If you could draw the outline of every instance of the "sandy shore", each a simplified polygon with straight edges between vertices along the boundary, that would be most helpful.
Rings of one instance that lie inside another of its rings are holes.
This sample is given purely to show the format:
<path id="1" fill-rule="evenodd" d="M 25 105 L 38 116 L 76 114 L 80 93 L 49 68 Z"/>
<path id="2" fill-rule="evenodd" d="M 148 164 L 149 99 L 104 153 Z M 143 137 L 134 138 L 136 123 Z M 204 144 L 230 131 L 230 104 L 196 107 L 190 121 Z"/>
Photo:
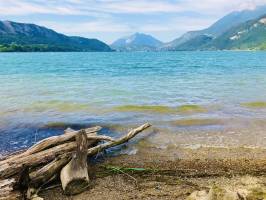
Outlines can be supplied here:
<path id="1" fill-rule="evenodd" d="M 73 196 L 64 196 L 60 187 L 48 190 L 42 191 L 40 195 L 46 199 L 57 200 L 74 200 L 91 199 L 100 200 L 107 199 L 111 200 L 128 199 L 190 199 L 205 199 L 223 199 L 227 200 L 236 199 L 258 200 L 266 198 L 266 150 L 262 149 L 240 148 L 231 149 L 225 148 L 210 148 L 188 149 L 181 149 L 161 150 L 149 148 L 140 149 L 136 155 L 123 155 L 107 158 L 102 162 L 92 165 L 89 170 L 91 175 L 92 185 L 87 191 L 79 195 Z"/>

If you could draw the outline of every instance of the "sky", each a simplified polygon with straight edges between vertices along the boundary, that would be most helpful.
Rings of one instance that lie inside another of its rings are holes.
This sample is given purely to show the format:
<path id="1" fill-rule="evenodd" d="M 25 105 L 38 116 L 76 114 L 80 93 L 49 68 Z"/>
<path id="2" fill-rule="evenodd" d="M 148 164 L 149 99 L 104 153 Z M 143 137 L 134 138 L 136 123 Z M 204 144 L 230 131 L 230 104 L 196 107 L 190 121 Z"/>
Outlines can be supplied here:
<path id="1" fill-rule="evenodd" d="M 32 23 L 47 27 L 68 35 L 75 35 L 99 39 L 109 44 L 118 38 L 126 36 L 136 32 L 141 32 L 153 35 L 164 42 L 170 41 L 178 37 L 184 33 L 191 30 L 197 30 L 206 28 L 225 15 L 233 11 L 237 11 L 245 9 L 253 9 L 257 6 L 266 4 L 266 0 L 0 0 L 0 20 L 8 20 L 26 23 Z"/>

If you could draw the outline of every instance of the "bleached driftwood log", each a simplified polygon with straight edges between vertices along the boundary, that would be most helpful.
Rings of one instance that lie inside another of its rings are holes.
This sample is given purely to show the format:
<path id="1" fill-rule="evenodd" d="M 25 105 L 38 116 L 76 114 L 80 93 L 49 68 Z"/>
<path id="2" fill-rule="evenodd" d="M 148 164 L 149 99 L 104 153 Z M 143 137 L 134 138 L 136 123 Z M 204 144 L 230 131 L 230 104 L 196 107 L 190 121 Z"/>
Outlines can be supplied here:
<path id="1" fill-rule="evenodd" d="M 19 192 L 15 191 L 14 182 L 17 184 L 17 180 L 12 178 L 18 175 L 21 170 L 25 167 L 28 169 L 28 176 L 29 186 L 37 188 L 46 183 L 53 177 L 57 176 L 62 168 L 68 164 L 70 160 L 74 163 L 69 165 L 72 170 L 63 170 L 67 172 L 66 174 L 72 174 L 68 173 L 78 166 L 74 164 L 78 160 L 83 160 L 83 164 L 86 157 L 96 154 L 108 148 L 122 144 L 134 137 L 139 133 L 149 127 L 150 127 L 150 124 L 145 124 L 133 130 L 126 135 L 116 140 L 113 139 L 107 136 L 99 136 L 94 132 L 89 133 L 83 130 L 83 139 L 77 139 L 81 145 L 77 145 L 76 141 L 72 141 L 72 138 L 77 136 L 78 131 L 66 131 L 67 137 L 61 136 L 50 140 L 49 138 L 42 141 L 30 148 L 28 156 L 25 152 L 8 157 L 5 159 L 0 161 L 0 200 L 13 199 L 19 199 L 15 195 L 20 195 Z M 77 159 L 78 157 L 71 159 L 73 153 L 77 147 L 83 147 L 79 150 L 81 155 L 79 159 Z M 98 140 L 104 140 L 108 142 L 92 147 Z M 71 177 L 64 179 L 69 181 L 62 181 L 67 187 L 71 181 Z M 47 141 L 52 141 L 52 145 L 48 144 Z M 84 164 L 83 169 L 87 168 Z M 85 143 L 80 141 L 87 141 Z M 2 194 L 9 194 L 3 196 Z"/>
<path id="2" fill-rule="evenodd" d="M 11 179 L 0 180 L 0 200 L 16 200 L 22 198 L 22 193 L 21 195 L 20 191 L 14 191 L 14 187 L 16 183 L 16 182 L 15 178 L 11 178 Z"/>
<path id="3" fill-rule="evenodd" d="M 42 151 L 43 150 L 56 145 L 61 144 L 75 138 L 75 137 L 79 132 L 80 131 L 76 131 L 72 130 L 74 131 L 69 131 L 65 132 L 65 134 L 57 136 L 50 137 L 46 139 L 42 140 L 34 145 L 28 149 L 25 153 L 31 154 Z M 101 127 L 97 126 L 96 127 L 88 128 L 84 130 L 85 134 L 96 134 L 100 129 L 101 131 Z"/>
<path id="4" fill-rule="evenodd" d="M 88 149 L 87 152 L 87 156 L 92 156 L 106 149 L 111 147 L 120 145 L 126 142 L 134 137 L 139 133 L 143 131 L 151 126 L 151 125 L 147 123 L 137 128 L 132 130 L 126 135 L 116 140 L 112 141 L 102 144 L 96 146 Z M 63 159 L 65 160 L 58 160 L 49 164 L 49 167 L 47 166 L 44 167 L 44 170 L 40 170 L 36 173 L 35 173 L 34 177 L 32 181 L 35 182 L 34 180 L 35 178 L 38 179 L 37 177 L 46 177 L 46 181 L 47 179 L 47 174 L 54 174 L 56 171 L 56 169 L 59 169 L 63 167 L 69 160 L 68 161 L 66 158 L 67 156 L 70 160 L 70 156 L 69 154 Z M 33 177 L 33 176 L 30 175 L 30 177 Z M 50 171 L 49 172 L 49 173 L 46 172 Z M 54 173 L 53 171 L 54 169 Z"/>
<path id="5" fill-rule="evenodd" d="M 56 159 L 47 165 L 46 165 L 40 169 L 30 174 L 31 184 L 37 186 L 44 182 L 48 181 L 51 177 L 59 171 L 69 162 L 71 158 L 71 154 L 65 154 L 64 156 L 56 158 Z M 137 134 L 151 126 L 150 124 L 145 124 L 131 131 L 126 135 L 116 140 L 111 140 L 110 142 L 93 147 L 88 149 L 87 156 L 92 156 L 108 148 L 122 144 L 126 142 L 137 135 Z M 88 146 L 89 148 L 91 144 L 88 140 Z"/>
<path id="6" fill-rule="evenodd" d="M 39 169 L 30 173 L 30 184 L 36 188 L 38 188 L 41 184 L 45 183 L 56 174 L 59 173 L 63 166 L 64 166 L 69 162 L 71 158 L 70 153 L 68 153 L 64 155 L 61 155 L 56 158 L 51 162 Z M 89 134 L 88 133 L 88 129 L 85 129 L 86 134 L 88 142 L 87 143 L 87 148 L 91 148 L 94 143 L 100 140 L 113 141 L 115 140 L 111 138 L 111 137 L 99 135 L 97 135 L 93 132 Z M 70 134 L 68 133 L 74 132 L 72 129 L 69 128 L 65 130 L 65 134 Z M 75 131 L 77 134 L 78 131 Z M 100 130 L 100 129 L 101 128 L 97 129 Z"/>
<path id="7" fill-rule="evenodd" d="M 76 194 L 83 192 L 89 185 L 89 180 L 87 162 L 87 144 L 86 133 L 82 131 L 80 133 L 76 135 L 77 148 L 75 153 L 73 153 L 71 161 L 61 169 L 60 178 L 63 190 L 64 190 L 65 194 L 73 195 Z"/>
<path id="8" fill-rule="evenodd" d="M 69 141 L 74 140 L 75 136 L 78 132 L 71 129 L 71 131 L 66 131 L 65 134 L 62 135 L 49 137 L 38 142 L 24 152 L 21 153 L 8 158 L 6 160 L 10 161 L 18 159 L 18 158 L 28 156 L 46 149 L 60 144 L 65 143 Z M 94 127 L 85 129 L 86 133 L 87 133 L 88 137 L 93 136 L 95 136 L 98 131 L 102 129 L 101 128 L 100 126 L 98 126 Z M 0 163 L 1 165 L 1 160 Z"/>
<path id="9" fill-rule="evenodd" d="M 0 178 L 9 178 L 9 177 L 18 173 L 24 165 L 28 165 L 29 166 L 34 167 L 40 164 L 44 164 L 49 162 L 55 159 L 57 156 L 71 152 L 75 148 L 76 144 L 75 142 L 71 142 L 63 144 L 62 144 L 46 150 L 24 157 L 20 157 L 15 160 L 8 161 L 1 161 L 0 166 Z"/>
<path id="10" fill-rule="evenodd" d="M 88 149 L 87 154 L 89 156 L 96 154 L 108 148 L 109 148 L 120 145 L 127 142 L 132 138 L 136 136 L 137 134 L 150 127 L 151 125 L 147 123 L 146 123 L 137 128 L 130 131 L 127 135 L 123 136 L 120 138 L 114 141 L 113 141 L 98 145 L 92 148 Z"/>
<path id="11" fill-rule="evenodd" d="M 60 155 L 65 154 L 71 153 L 75 148 L 76 146 L 76 142 L 69 142 L 59 145 L 55 146 L 51 148 L 41 151 L 37 153 L 26 156 L 21 157 L 16 155 L 17 159 L 11 159 L 13 158 L 1 161 L 0 162 L 0 179 L 3 178 L 7 178 L 19 172 L 23 165 L 31 166 L 32 167 L 36 166 L 40 164 L 47 163 L 53 160 Z M 96 142 L 94 141 L 105 140 L 111 141 L 114 140 L 108 137 L 96 136 L 89 136 L 90 141 L 89 144 L 90 145 L 94 143 Z"/>
<path id="12" fill-rule="evenodd" d="M 42 184 L 46 183 L 53 177 L 57 174 L 59 173 L 63 166 L 64 166 L 69 162 L 71 157 L 68 155 L 63 155 L 56 158 L 56 159 L 39 169 L 30 173 L 30 185 L 35 188 L 39 188 Z"/>
<path id="13" fill-rule="evenodd" d="M 55 160 L 37 171 L 30 174 L 31 181 L 33 185 L 39 185 L 39 184 L 48 180 L 52 177 L 52 175 L 56 173 L 64 166 L 68 163 L 71 158 L 71 154 L 66 154 L 61 158 L 59 157 Z M 126 142 L 137 135 L 139 133 L 151 126 L 151 125 L 147 123 L 131 131 L 126 135 L 116 140 L 108 142 L 109 143 L 101 144 L 99 145 L 88 149 L 87 154 L 88 156 L 92 156 L 108 148 L 122 144 Z M 90 144 L 87 145 L 90 146 Z"/>

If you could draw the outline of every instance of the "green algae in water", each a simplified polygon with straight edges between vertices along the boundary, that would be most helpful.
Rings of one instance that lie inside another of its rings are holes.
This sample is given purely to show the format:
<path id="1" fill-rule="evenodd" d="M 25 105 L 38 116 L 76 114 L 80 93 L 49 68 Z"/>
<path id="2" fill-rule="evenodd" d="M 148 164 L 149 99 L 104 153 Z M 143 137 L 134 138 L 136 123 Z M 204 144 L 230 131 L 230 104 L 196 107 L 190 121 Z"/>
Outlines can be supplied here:
<path id="1" fill-rule="evenodd" d="M 79 127 L 83 125 L 84 127 L 84 124 L 79 124 L 64 122 L 60 122 L 61 121 L 57 122 L 49 122 L 46 124 L 42 126 L 42 128 L 57 129 L 65 129 L 70 127 L 77 126 Z"/>
<path id="2" fill-rule="evenodd" d="M 193 104 L 189 104 L 187 105 L 183 105 L 178 107 L 177 110 L 178 112 L 183 113 L 196 113 L 203 112 L 207 112 L 207 111 L 204 107 L 197 105 Z"/>
<path id="3" fill-rule="evenodd" d="M 182 119 L 180 120 L 172 121 L 171 123 L 172 125 L 181 126 L 201 126 L 214 125 L 218 125 L 222 124 L 222 121 L 218 119 Z"/>
<path id="4" fill-rule="evenodd" d="M 123 112 L 148 112 L 165 113 L 170 113 L 175 112 L 175 109 L 167 106 L 153 105 L 126 105 L 122 106 L 119 106 L 115 108 L 116 111 Z"/>
<path id="5" fill-rule="evenodd" d="M 258 108 L 256 109 L 262 108 L 266 108 L 266 102 L 261 102 L 257 101 L 259 102 L 255 102 L 243 103 L 242 106 L 243 106 L 251 108 Z"/>
<path id="6" fill-rule="evenodd" d="M 64 128 L 69 127 L 69 124 L 64 122 L 51 122 L 46 124 L 42 127 L 45 128 Z"/>
<path id="7" fill-rule="evenodd" d="M 208 111 L 204 108 L 198 105 L 194 105 L 190 104 L 192 105 L 184 105 L 177 107 L 172 107 L 160 105 L 129 105 L 119 106 L 114 109 L 115 110 L 121 112 L 145 112 L 162 113 L 170 113 L 168 114 L 175 113 L 180 113 L 184 114 L 193 113 L 204 112 Z"/>
<path id="8" fill-rule="evenodd" d="M 80 111 L 89 110 L 89 106 L 86 104 L 79 103 L 73 102 L 69 102 L 53 100 L 53 101 L 42 102 L 38 102 L 31 104 L 33 105 L 25 110 L 30 111 L 34 111 L 41 112 L 51 110 L 55 110 L 61 112 L 71 112 Z"/>

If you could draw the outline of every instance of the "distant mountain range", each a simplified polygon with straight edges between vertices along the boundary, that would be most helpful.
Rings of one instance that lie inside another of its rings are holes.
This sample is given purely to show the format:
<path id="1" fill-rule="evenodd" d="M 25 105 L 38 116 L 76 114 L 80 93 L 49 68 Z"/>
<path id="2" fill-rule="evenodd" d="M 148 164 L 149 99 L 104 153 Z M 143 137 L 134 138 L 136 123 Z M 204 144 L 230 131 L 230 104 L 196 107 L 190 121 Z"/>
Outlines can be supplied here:
<path id="1" fill-rule="evenodd" d="M 128 37 L 122 38 L 114 42 L 111 46 L 113 48 L 120 51 L 179 51 L 186 50 L 190 51 L 199 50 L 242 50 L 265 49 L 266 35 L 266 27 L 265 23 L 260 23 L 264 20 L 266 13 L 266 6 L 260 6 L 253 10 L 246 10 L 233 12 L 225 16 L 206 29 L 195 31 L 191 31 L 172 41 L 167 43 L 163 43 L 157 39 L 149 35 L 137 33 Z"/>
<path id="2" fill-rule="evenodd" d="M 169 50 L 189 51 L 200 50 L 266 50 L 266 15 L 254 20 L 250 20 L 241 24 L 231 28 L 222 34 L 216 37 L 210 35 L 204 34 L 196 36 L 190 39 L 185 42 L 180 44 L 174 48 Z"/>
<path id="3" fill-rule="evenodd" d="M 9 21 L 0 21 L 0 51 L 112 51 L 112 49 L 106 44 L 96 39 L 89 39 L 81 37 L 71 36 L 67 36 L 63 34 L 58 33 L 50 29 L 33 24 L 18 23 Z"/>
<path id="4" fill-rule="evenodd" d="M 190 46 L 193 41 L 193 40 L 197 40 L 201 39 L 206 40 L 210 40 L 207 38 L 215 38 L 223 34 L 227 31 L 228 31 L 234 27 L 235 27 L 250 20 L 253 20 L 258 18 L 266 14 L 266 6 L 260 6 L 253 10 L 247 10 L 232 12 L 220 19 L 208 28 L 198 31 L 191 31 L 186 33 L 180 37 L 168 43 L 164 44 L 161 48 L 165 50 L 184 50 L 185 45 L 184 43 L 188 42 L 188 46 Z M 195 38 L 199 36 L 201 37 L 197 38 Z"/>
<path id="5" fill-rule="evenodd" d="M 146 34 L 140 33 L 136 33 L 134 34 L 117 40 L 113 43 L 111 45 L 112 48 L 117 50 L 120 51 L 151 51 L 160 47 L 163 43 L 157 39 L 152 36 Z"/>
<path id="6" fill-rule="evenodd" d="M 186 33 L 180 37 L 168 43 L 164 43 L 150 35 L 138 33 L 119 39 L 112 43 L 110 46 L 96 39 L 90 39 L 74 36 L 68 36 L 56 32 L 52 30 L 38 25 L 21 23 L 6 21 L 0 21 L 0 52 L 7 51 L 78 51 L 113 51 L 113 49 L 117 51 L 180 51 L 187 50 L 191 51 L 202 50 L 266 50 L 266 5 L 252 10 L 248 10 L 233 12 L 225 16 L 209 27 L 205 29 L 197 31 L 191 31 Z"/>
<path id="7" fill-rule="evenodd" d="M 249 24 L 258 21 L 266 15 L 266 6 L 260 6 L 253 10 L 248 10 L 233 12 L 227 15 L 218 21 L 208 28 L 203 30 L 189 32 L 169 43 L 164 44 L 159 50 L 207 50 L 244 49 L 254 49 L 259 48 L 260 44 L 257 44 L 257 38 L 255 38 L 256 33 L 251 34 L 254 38 L 249 38 L 249 46 L 245 41 L 241 40 L 230 40 L 230 35 L 231 35 L 242 27 L 246 27 Z M 266 35 L 264 24 L 259 23 L 261 28 L 260 33 Z M 252 32 L 256 32 L 256 29 L 249 30 Z M 243 43 L 242 45 L 239 43 Z"/>

